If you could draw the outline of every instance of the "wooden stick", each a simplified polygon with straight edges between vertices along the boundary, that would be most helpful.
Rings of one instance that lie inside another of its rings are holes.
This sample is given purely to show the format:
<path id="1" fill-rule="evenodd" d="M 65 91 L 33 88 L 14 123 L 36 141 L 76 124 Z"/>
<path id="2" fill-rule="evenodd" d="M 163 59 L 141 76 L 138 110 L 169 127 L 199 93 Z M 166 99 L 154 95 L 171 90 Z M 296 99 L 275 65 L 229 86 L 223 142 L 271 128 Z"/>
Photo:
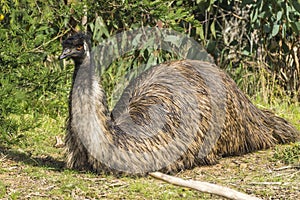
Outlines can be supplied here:
<path id="1" fill-rule="evenodd" d="M 203 192 L 217 195 L 228 198 L 228 199 L 241 200 L 260 200 L 260 198 L 254 197 L 223 186 L 215 185 L 217 184 L 212 184 L 207 182 L 203 182 L 191 180 L 184 180 L 180 178 L 172 176 L 167 175 L 159 172 L 153 172 L 148 175 L 150 175 L 156 178 L 175 185 L 189 188 L 197 190 L 201 192 Z"/>

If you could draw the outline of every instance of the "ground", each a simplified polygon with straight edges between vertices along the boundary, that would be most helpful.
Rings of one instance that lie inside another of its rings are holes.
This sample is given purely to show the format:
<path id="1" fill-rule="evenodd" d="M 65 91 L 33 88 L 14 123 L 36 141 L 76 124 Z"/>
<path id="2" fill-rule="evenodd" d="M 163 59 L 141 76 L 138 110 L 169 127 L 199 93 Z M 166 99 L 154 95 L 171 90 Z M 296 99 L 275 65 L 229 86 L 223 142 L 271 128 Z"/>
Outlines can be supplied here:
<path id="1" fill-rule="evenodd" d="M 81 172 L 65 169 L 64 164 L 63 150 L 59 149 L 51 155 L 40 155 L 36 156 L 18 149 L 13 149 L 1 148 L 0 159 L 0 198 L 3 199 L 223 199 L 217 196 L 202 193 L 189 189 L 171 185 L 155 179 L 151 177 L 116 177 L 109 175 L 99 175 L 88 172 Z M 264 199 L 300 199 L 300 173 L 299 166 L 295 165 L 287 165 L 280 161 L 274 159 L 274 153 L 283 150 L 289 145 L 278 145 L 277 147 L 268 150 L 256 152 L 241 156 L 225 158 L 221 159 L 219 164 L 211 166 L 198 167 L 175 175 L 185 179 L 190 179 L 214 183 L 229 187 Z"/>
<path id="2" fill-rule="evenodd" d="M 135 177 L 117 177 L 110 175 L 100 175 L 89 172 L 82 172 L 66 169 L 65 164 L 64 149 L 57 146 L 57 139 L 64 137 L 66 116 L 57 116 L 53 117 L 32 113 L 21 116 L 13 115 L 9 116 L 16 121 L 20 131 L 16 134 L 11 134 L 7 143 L 0 142 L 0 199 L 116 199 L 215 199 L 222 199 L 214 195 L 201 193 L 197 191 L 172 185 L 153 178 L 149 176 L 140 178 Z M 295 144 L 279 145 L 270 149 L 247 154 L 242 156 L 223 158 L 218 165 L 198 167 L 175 175 L 184 179 L 190 179 L 219 184 L 264 199 L 288 199 L 293 200 L 300 199 L 300 142 Z M 273 106 L 256 104 L 258 107 L 271 110 L 290 121 L 300 130 L 300 104 L 290 105 L 284 102 Z"/>

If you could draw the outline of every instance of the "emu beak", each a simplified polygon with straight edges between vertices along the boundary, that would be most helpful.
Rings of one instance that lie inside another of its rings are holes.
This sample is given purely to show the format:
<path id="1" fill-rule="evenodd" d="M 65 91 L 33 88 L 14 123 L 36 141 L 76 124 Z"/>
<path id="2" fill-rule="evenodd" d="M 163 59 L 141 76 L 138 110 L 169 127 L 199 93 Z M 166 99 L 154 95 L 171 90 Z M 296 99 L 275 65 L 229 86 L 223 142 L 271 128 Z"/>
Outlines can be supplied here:
<path id="1" fill-rule="evenodd" d="M 68 48 L 65 48 L 62 53 L 59 57 L 60 61 L 61 60 L 69 56 L 70 56 L 71 52 L 72 51 Z"/>

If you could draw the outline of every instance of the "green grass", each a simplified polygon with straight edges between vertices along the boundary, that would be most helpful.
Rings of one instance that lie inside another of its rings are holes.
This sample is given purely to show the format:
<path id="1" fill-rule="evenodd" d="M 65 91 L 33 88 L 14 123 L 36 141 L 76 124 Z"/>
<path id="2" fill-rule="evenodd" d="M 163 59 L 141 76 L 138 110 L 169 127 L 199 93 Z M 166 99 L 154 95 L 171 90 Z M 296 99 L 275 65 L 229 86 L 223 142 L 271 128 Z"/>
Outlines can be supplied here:
<path id="1" fill-rule="evenodd" d="M 209 199 L 217 197 L 208 194 L 204 194 L 191 190 L 174 186 L 154 179 L 150 177 L 137 178 L 125 177 L 116 177 L 109 175 L 99 175 L 87 172 L 81 172 L 70 170 L 64 168 L 64 156 L 62 148 L 55 148 L 56 136 L 63 137 L 65 130 L 65 116 L 58 116 L 54 118 L 47 115 L 38 117 L 33 113 L 28 113 L 23 115 L 11 115 L 9 117 L 18 123 L 24 123 L 24 120 L 30 128 L 19 132 L 22 136 L 18 141 L 6 147 L 2 147 L 3 151 L 0 155 L 0 198 L 19 199 L 24 197 L 34 199 L 73 199 L 77 198 L 102 199 L 118 199 L 122 198 L 131 199 Z M 177 175 L 186 179 L 194 179 L 216 183 L 259 196 L 267 197 L 278 196 L 282 190 L 291 200 L 294 195 L 299 194 L 299 172 L 295 171 L 284 171 L 270 173 L 270 169 L 278 168 L 287 164 L 299 162 L 299 143 L 279 146 L 273 149 L 245 155 L 245 156 L 222 159 L 221 164 L 214 166 L 197 168 Z M 284 117 L 295 124 L 299 129 L 299 121 L 300 111 L 298 105 L 289 105 L 282 103 L 271 105 L 267 105 L 260 102 L 255 102 L 259 107 L 273 110 L 280 116 Z M 287 183 L 287 185 L 267 185 L 259 184 L 265 182 L 280 182 Z"/>
<path id="2" fill-rule="evenodd" d="M 6 187 L 4 183 L 0 180 L 0 198 L 3 198 L 5 196 L 6 192 Z"/>
<path id="3" fill-rule="evenodd" d="M 298 164 L 298 165 L 300 169 L 300 142 L 293 144 L 282 149 L 277 148 L 274 150 L 276 150 L 274 155 L 274 159 L 280 160 L 285 163 L 288 164 Z"/>
<path id="4" fill-rule="evenodd" d="M 299 130 L 300 130 L 300 102 L 293 102 L 288 98 L 290 97 L 275 98 L 271 100 L 270 99 L 270 103 L 265 102 L 258 94 L 257 96 L 251 99 L 252 101 L 258 108 L 262 109 L 266 109 L 271 111 L 275 113 L 276 115 L 284 118 L 290 122 Z"/>

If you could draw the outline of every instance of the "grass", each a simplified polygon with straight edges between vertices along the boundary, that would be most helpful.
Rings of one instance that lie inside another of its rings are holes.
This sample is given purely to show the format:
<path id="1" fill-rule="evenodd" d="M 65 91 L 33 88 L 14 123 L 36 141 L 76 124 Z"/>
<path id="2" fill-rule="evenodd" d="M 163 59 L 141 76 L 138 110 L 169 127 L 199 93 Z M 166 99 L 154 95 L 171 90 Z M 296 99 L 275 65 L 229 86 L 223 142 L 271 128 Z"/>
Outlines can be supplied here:
<path id="1" fill-rule="evenodd" d="M 24 123 L 24 120 L 29 123 L 34 123 L 38 125 L 21 132 L 22 138 L 16 143 L 6 146 L 0 147 L 1 152 L 0 157 L 0 198 L 9 199 L 85 199 L 205 199 L 214 199 L 218 197 L 212 195 L 199 193 L 195 191 L 184 188 L 177 187 L 154 179 L 150 177 L 137 178 L 123 177 L 116 177 L 109 175 L 99 175 L 87 172 L 81 172 L 70 170 L 64 168 L 64 159 L 63 148 L 55 148 L 56 136 L 63 137 L 64 133 L 65 116 L 57 116 L 55 119 L 49 116 L 37 117 L 30 113 L 22 116 L 10 115 L 17 122 Z M 219 165 L 200 167 L 177 174 L 177 176 L 187 179 L 193 179 L 215 183 L 230 187 L 244 192 L 265 198 L 279 198 L 292 199 L 300 195 L 299 191 L 300 187 L 299 180 L 300 176 L 298 168 L 290 168 L 283 170 L 275 171 L 283 166 L 290 164 L 299 164 L 299 143 L 294 144 L 277 146 L 269 150 L 257 152 L 238 157 L 225 158 L 221 160 Z M 272 105 L 267 105 L 260 102 L 255 102 L 259 107 L 273 110 L 279 115 L 286 118 L 294 123 L 299 128 L 300 108 L 296 105 L 288 105 L 280 103 Z"/>
<path id="2" fill-rule="evenodd" d="M 50 82 L 54 89 L 50 91 L 46 90 L 38 94 L 40 105 L 36 105 L 35 109 L 28 109 L 24 112 L 17 112 L 23 109 L 23 105 L 14 109 L 14 101 L 10 99 L 1 99 L 7 108 L 8 104 L 11 112 L 6 112 L 4 117 L 0 115 L 0 132 L 5 131 L 0 137 L 0 199 L 215 199 L 219 197 L 201 193 L 192 190 L 171 185 L 154 179 L 150 177 L 135 178 L 129 177 L 116 177 L 108 175 L 99 175 L 87 172 L 72 171 L 64 168 L 64 149 L 55 147 L 57 137 L 63 139 L 65 131 L 65 123 L 67 116 L 67 90 L 70 86 L 70 76 L 62 75 L 65 71 L 54 65 L 44 70 L 49 70 L 45 77 L 52 75 L 49 79 L 45 78 L 45 82 Z M 271 149 L 237 157 L 223 158 L 218 165 L 200 167 L 180 173 L 176 175 L 185 179 L 192 179 L 220 184 L 235 189 L 267 199 L 273 198 L 296 199 L 300 196 L 299 169 L 294 167 L 281 170 L 276 170 L 288 165 L 299 165 L 300 143 L 287 145 L 281 145 Z M 290 104 L 288 100 L 284 99 L 271 101 L 271 104 L 266 103 L 258 96 L 252 100 L 260 109 L 268 109 L 285 118 L 292 123 L 300 130 L 300 104 Z M 60 80 L 53 80 L 57 77 L 65 77 Z M 4 90 L 0 94 L 6 94 Z"/>
<path id="3" fill-rule="evenodd" d="M 279 150 L 278 146 L 275 150 L 274 159 L 280 160 L 284 162 L 286 164 L 300 164 L 300 143 L 296 143 Z"/>

